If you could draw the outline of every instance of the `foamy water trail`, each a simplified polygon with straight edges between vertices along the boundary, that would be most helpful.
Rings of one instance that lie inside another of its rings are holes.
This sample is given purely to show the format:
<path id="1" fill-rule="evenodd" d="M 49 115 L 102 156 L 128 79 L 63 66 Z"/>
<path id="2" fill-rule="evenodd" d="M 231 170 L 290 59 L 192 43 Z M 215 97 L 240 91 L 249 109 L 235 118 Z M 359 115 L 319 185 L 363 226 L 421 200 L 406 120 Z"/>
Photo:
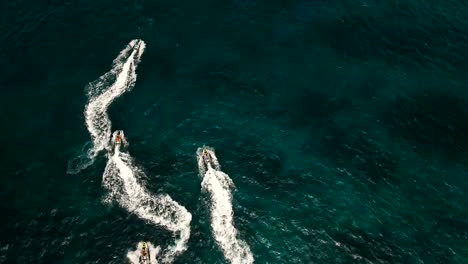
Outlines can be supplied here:
<path id="1" fill-rule="evenodd" d="M 231 264 L 242 264 L 253 263 L 254 259 L 250 249 L 246 242 L 238 238 L 238 232 L 234 226 L 233 222 L 232 195 L 231 191 L 234 187 L 234 184 L 227 174 L 221 171 L 217 158 L 212 148 L 205 147 L 197 149 L 197 157 L 200 174 L 202 178 L 202 190 L 207 192 L 210 196 L 211 226 L 214 238 L 222 250 L 225 257 Z"/>
<path id="2" fill-rule="evenodd" d="M 92 141 L 91 145 L 87 144 L 83 150 L 85 153 L 70 161 L 67 172 L 73 174 L 77 173 L 91 165 L 100 151 L 110 148 L 111 122 L 107 113 L 108 108 L 113 101 L 125 92 L 132 89 L 136 80 L 136 68 L 145 49 L 145 43 L 141 40 L 132 40 L 120 53 L 113 62 L 111 70 L 87 86 L 88 101 L 85 107 L 84 113 L 86 126 L 91 136 Z"/>
<path id="3" fill-rule="evenodd" d="M 157 225 L 161 226 L 174 233 L 175 237 L 175 244 L 162 251 L 161 263 L 172 263 L 175 257 L 186 250 L 188 241 L 190 236 L 190 229 L 191 215 L 187 210 L 172 199 L 169 195 L 165 194 L 151 195 L 147 191 L 138 181 L 146 178 L 143 171 L 136 166 L 128 153 L 121 152 L 117 146 L 114 152 L 109 158 L 103 177 L 103 184 L 109 191 L 109 195 L 106 200 L 108 202 L 116 201 L 122 206 L 142 219 Z"/>

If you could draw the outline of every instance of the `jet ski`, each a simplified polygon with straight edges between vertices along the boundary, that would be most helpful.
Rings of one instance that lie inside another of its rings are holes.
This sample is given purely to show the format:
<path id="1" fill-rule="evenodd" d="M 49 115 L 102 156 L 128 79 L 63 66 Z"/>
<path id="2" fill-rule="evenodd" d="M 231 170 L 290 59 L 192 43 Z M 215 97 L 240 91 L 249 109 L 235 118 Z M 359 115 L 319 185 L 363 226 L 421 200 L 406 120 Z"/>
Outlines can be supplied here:
<path id="1" fill-rule="evenodd" d="M 145 242 L 143 242 L 142 247 L 140 251 L 139 262 L 141 264 L 149 264 L 151 263 L 150 254 L 149 248 L 147 243 Z"/>
<path id="2" fill-rule="evenodd" d="M 138 50 L 140 47 L 141 43 L 140 39 L 139 41 L 138 39 L 132 48 L 134 50 Z"/>
<path id="3" fill-rule="evenodd" d="M 120 131 L 116 131 L 116 136 L 114 138 L 114 144 L 116 145 L 120 145 L 122 142 L 122 133 L 121 135 Z"/>
<path id="4" fill-rule="evenodd" d="M 111 150 L 110 151 L 112 155 L 116 152 L 116 151 L 128 146 L 128 144 L 124 136 L 124 134 L 122 130 L 118 130 L 113 133 L 111 142 L 112 144 Z"/>
<path id="5" fill-rule="evenodd" d="M 206 164 L 210 164 L 212 163 L 212 159 L 209 152 L 208 153 L 208 149 L 207 147 L 203 147 L 202 152 L 202 157 L 204 161 Z"/>
<path id="6" fill-rule="evenodd" d="M 197 156 L 200 175 L 202 175 L 202 176 L 211 168 L 218 170 L 220 169 L 219 164 L 215 155 L 213 149 L 207 146 L 203 146 L 197 150 Z"/>
<path id="7" fill-rule="evenodd" d="M 138 56 L 141 56 L 139 55 L 140 51 L 140 48 L 143 43 L 144 45 L 144 42 L 140 40 L 137 40 L 131 48 L 133 50 L 129 53 L 132 54 L 134 51 L 134 58 L 132 59 L 137 60 L 138 60 Z"/>

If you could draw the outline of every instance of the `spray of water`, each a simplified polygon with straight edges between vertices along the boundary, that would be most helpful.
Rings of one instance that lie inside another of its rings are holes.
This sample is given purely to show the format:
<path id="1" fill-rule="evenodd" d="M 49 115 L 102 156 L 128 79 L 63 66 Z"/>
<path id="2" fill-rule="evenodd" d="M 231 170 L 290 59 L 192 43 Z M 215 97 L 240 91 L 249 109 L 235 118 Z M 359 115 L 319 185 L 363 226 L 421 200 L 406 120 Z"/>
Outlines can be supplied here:
<path id="1" fill-rule="evenodd" d="M 106 199 L 107 202 L 117 201 L 123 207 L 132 212 L 142 219 L 157 225 L 162 226 L 175 234 L 175 243 L 171 246 L 162 252 L 161 263 L 172 263 L 175 257 L 186 250 L 188 241 L 190 236 L 190 230 L 191 214 L 182 206 L 177 203 L 168 194 L 151 195 L 147 191 L 139 182 L 146 178 L 143 171 L 135 165 L 130 155 L 124 151 L 120 150 L 121 144 L 116 144 L 113 152 L 109 157 L 103 177 L 103 186 L 109 190 L 109 195 Z"/>
<path id="2" fill-rule="evenodd" d="M 141 170 L 135 166 L 130 155 L 120 148 L 128 145 L 123 134 L 120 130 L 122 138 L 120 144 L 114 141 L 116 134 L 111 137 L 111 123 L 107 111 L 111 103 L 117 98 L 134 87 L 136 79 L 136 68 L 145 49 L 145 43 L 141 40 L 132 40 L 120 53 L 114 61 L 111 70 L 95 81 L 90 83 L 86 88 L 88 99 L 84 112 L 86 126 L 91 136 L 91 143 L 87 143 L 78 157 L 69 162 L 68 173 L 75 174 L 91 165 L 99 153 L 104 150 L 108 150 L 108 160 L 103 177 L 103 185 L 110 191 L 105 200 L 109 202 L 116 201 L 129 211 L 134 213 L 141 218 L 147 221 L 164 227 L 175 234 L 176 238 L 175 244 L 164 250 L 160 259 L 162 263 L 171 263 L 176 255 L 184 251 L 190 235 L 191 214 L 168 195 L 150 195 L 138 181 L 138 177 L 146 178 Z M 152 246 L 151 254 L 155 254 L 152 263 L 156 263 L 156 255 L 161 250 Z M 129 259 L 134 262 L 137 252 L 128 252 Z"/>
<path id="3" fill-rule="evenodd" d="M 200 176 L 202 177 L 202 190 L 209 194 L 211 204 L 210 208 L 211 218 L 211 226 L 214 238 L 222 250 L 226 259 L 233 264 L 246 264 L 253 263 L 254 259 L 250 249 L 246 242 L 238 238 L 238 232 L 234 226 L 233 221 L 232 196 L 232 191 L 234 184 L 227 174 L 221 171 L 217 158 L 213 149 L 208 147 L 204 147 L 197 150 L 197 158 Z"/>
<path id="4" fill-rule="evenodd" d="M 111 122 L 107 113 L 108 108 L 113 101 L 124 93 L 131 90 L 134 86 L 136 79 L 136 68 L 140 61 L 145 48 L 145 43 L 141 40 L 132 40 L 120 53 L 114 61 L 111 70 L 96 80 L 90 83 L 86 88 L 88 99 L 84 112 L 86 126 L 91 136 L 92 144 L 87 143 L 78 157 L 69 162 L 67 172 L 74 175 L 92 164 L 99 153 L 105 149 L 110 149 Z"/>

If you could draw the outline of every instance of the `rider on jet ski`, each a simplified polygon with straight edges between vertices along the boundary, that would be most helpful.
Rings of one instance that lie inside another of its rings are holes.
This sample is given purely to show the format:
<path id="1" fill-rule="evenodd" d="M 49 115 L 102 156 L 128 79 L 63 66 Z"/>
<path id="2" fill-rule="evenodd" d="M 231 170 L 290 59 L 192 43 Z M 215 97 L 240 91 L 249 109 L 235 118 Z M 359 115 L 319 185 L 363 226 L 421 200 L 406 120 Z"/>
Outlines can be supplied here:
<path id="1" fill-rule="evenodd" d="M 150 257 L 149 250 L 148 246 L 146 242 L 143 242 L 142 248 L 140 253 L 139 262 L 142 264 L 150 263 Z"/>
<path id="2" fill-rule="evenodd" d="M 124 147 L 124 148 L 128 146 L 128 143 L 125 138 L 124 135 L 123 131 L 119 130 L 118 130 L 113 133 L 111 142 L 112 144 L 110 150 L 109 148 L 109 153 L 112 155 L 114 155 L 116 150 L 121 148 Z"/>
<path id="3" fill-rule="evenodd" d="M 202 156 L 205 162 L 207 163 L 211 163 L 212 159 L 211 161 L 211 157 L 207 149 L 208 148 L 203 148 Z"/>
<path id="4" fill-rule="evenodd" d="M 117 133 L 115 139 L 115 144 L 120 144 L 122 141 L 122 136 L 120 132 L 121 131 L 117 131 Z"/>

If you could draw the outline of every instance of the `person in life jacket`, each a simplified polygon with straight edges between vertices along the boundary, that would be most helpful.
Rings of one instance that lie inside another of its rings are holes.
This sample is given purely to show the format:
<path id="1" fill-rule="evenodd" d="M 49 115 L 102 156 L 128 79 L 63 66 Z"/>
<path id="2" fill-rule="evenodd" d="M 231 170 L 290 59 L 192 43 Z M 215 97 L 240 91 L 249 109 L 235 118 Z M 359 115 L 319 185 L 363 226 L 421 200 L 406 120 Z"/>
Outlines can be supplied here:
<path id="1" fill-rule="evenodd" d="M 149 260 L 149 256 L 148 252 L 149 253 L 148 249 L 147 244 L 148 243 L 144 242 L 143 243 L 140 255 L 140 262 L 146 261 L 147 260 Z M 145 263 L 147 262 L 143 262 Z"/>
<path id="2" fill-rule="evenodd" d="M 122 136 L 120 132 L 117 132 L 117 134 L 115 138 L 115 142 L 116 144 L 120 144 L 122 140 Z"/>
<path id="3" fill-rule="evenodd" d="M 207 163 L 211 162 L 211 157 L 206 148 L 204 148 L 202 154 L 202 156 L 206 163 L 207 161 Z"/>

